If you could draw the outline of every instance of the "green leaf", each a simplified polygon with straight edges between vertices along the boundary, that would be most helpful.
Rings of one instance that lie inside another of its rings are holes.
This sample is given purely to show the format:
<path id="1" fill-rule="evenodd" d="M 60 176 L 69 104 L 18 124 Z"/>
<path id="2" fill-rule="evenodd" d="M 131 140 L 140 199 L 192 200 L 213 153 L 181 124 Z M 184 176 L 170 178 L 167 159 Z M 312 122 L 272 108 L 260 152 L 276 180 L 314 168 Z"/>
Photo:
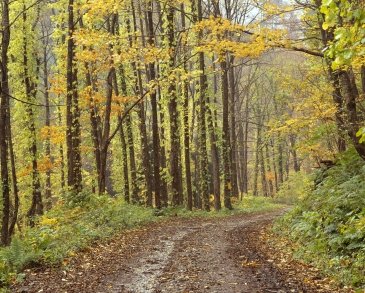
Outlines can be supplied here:
<path id="1" fill-rule="evenodd" d="M 334 1 L 332 0 L 323 0 L 322 3 L 323 6 L 328 6 Z"/>
<path id="2" fill-rule="evenodd" d="M 349 50 L 348 50 L 344 52 L 344 55 L 343 55 L 346 60 L 347 60 L 351 59 L 353 55 L 353 51 Z"/>
<path id="3" fill-rule="evenodd" d="M 326 22 L 325 21 L 322 25 L 322 27 L 324 30 L 328 30 L 329 26 L 330 25 Z"/>
<path id="4" fill-rule="evenodd" d="M 356 136 L 358 137 L 362 136 L 364 132 L 364 128 L 363 127 L 361 128 L 357 131 Z"/>

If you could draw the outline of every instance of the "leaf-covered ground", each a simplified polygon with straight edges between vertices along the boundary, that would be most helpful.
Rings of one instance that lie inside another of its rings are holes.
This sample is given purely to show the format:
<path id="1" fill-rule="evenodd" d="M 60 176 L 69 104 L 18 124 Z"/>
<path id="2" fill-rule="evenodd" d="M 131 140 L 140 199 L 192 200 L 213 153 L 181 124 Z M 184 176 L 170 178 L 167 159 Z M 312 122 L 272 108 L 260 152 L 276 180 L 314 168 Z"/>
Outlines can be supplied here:
<path id="1" fill-rule="evenodd" d="M 244 215 L 236 215 L 224 218 L 194 219 L 171 218 L 167 221 L 153 223 L 137 229 L 127 231 L 107 244 L 96 245 L 66 261 L 61 268 L 30 270 L 26 271 L 25 281 L 12 287 L 12 292 L 149 292 L 153 293 L 162 292 L 272 292 L 351 292 L 351 289 L 339 288 L 330 280 L 321 277 L 318 271 L 293 260 L 271 241 L 268 229 L 272 221 L 281 212 L 267 212 Z"/>

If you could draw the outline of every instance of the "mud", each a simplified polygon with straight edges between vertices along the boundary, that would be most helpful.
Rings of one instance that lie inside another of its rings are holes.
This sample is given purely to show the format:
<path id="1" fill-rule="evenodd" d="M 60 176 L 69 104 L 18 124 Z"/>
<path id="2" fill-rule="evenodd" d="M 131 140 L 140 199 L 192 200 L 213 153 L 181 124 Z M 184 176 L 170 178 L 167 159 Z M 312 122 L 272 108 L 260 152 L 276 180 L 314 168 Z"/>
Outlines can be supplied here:
<path id="1" fill-rule="evenodd" d="M 282 211 L 268 213 L 245 215 L 237 215 L 225 218 L 205 219 L 180 219 L 174 218 L 169 221 L 151 224 L 142 229 L 127 232 L 107 245 L 97 246 L 71 260 L 66 267 L 33 271 L 28 271 L 24 282 L 13 287 L 12 292 L 93 292 L 160 293 L 189 292 L 236 293 L 245 292 L 249 293 L 262 292 L 340 292 L 342 291 L 323 290 L 300 278 L 293 277 L 289 272 L 280 270 L 275 264 L 265 253 L 265 247 L 259 237 L 261 231 L 265 230 L 275 217 L 279 216 Z"/>

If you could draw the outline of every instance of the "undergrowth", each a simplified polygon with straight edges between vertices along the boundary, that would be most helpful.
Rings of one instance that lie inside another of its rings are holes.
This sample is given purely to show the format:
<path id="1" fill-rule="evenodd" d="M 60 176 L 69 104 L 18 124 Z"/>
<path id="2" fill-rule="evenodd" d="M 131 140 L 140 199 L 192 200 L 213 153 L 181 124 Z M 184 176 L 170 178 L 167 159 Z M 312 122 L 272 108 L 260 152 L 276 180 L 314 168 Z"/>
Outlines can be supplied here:
<path id="1" fill-rule="evenodd" d="M 277 222 L 273 230 L 290 239 L 296 248 L 295 257 L 318 267 L 326 274 L 332 276 L 342 285 L 351 285 L 360 290 L 365 288 L 365 167 L 365 163 L 355 153 L 350 151 L 343 156 L 332 169 L 317 171 L 315 183 L 313 183 L 311 190 L 301 203 Z"/>
<path id="2" fill-rule="evenodd" d="M 38 219 L 35 228 L 27 228 L 13 237 L 13 241 L 9 247 L 0 249 L 0 281 L 4 286 L 22 278 L 24 269 L 37 266 L 59 266 L 65 258 L 72 256 L 77 252 L 97 241 L 101 241 L 111 237 L 123 230 L 150 222 L 174 216 L 185 217 L 220 217 L 240 213 L 245 213 L 272 210 L 281 206 L 270 199 L 257 197 L 248 197 L 234 203 L 235 208 L 231 210 L 223 209 L 219 212 L 188 211 L 182 208 L 169 208 L 158 211 L 151 208 L 125 204 L 122 199 L 103 196 L 90 195 L 80 201 L 64 201 L 68 203 L 57 206 Z"/>

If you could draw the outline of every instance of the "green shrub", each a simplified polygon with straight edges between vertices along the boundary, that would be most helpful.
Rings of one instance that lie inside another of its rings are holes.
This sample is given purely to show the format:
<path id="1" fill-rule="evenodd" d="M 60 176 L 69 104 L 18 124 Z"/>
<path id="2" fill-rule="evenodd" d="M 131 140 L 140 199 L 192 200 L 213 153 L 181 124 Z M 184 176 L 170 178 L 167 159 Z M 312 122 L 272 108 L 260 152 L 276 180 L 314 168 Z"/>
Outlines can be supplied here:
<path id="1" fill-rule="evenodd" d="M 286 233 L 286 236 L 300 244 L 302 248 L 297 251 L 297 256 L 318 266 L 326 272 L 336 277 L 341 283 L 353 285 L 357 287 L 365 287 L 365 199 L 365 162 L 350 150 L 339 161 L 336 166 L 322 173 L 317 185 L 303 200 L 300 204 L 278 222 L 274 230 L 280 233 Z"/>
<path id="2" fill-rule="evenodd" d="M 108 197 L 91 195 L 80 207 L 72 204 L 59 205 L 38 219 L 36 227 L 32 228 L 26 228 L 22 233 L 15 236 L 10 246 L 5 248 L 0 249 L 0 279 L 4 284 L 16 277 L 16 273 L 29 266 L 41 265 L 45 264 L 50 265 L 58 265 L 63 259 L 77 251 L 86 247 L 94 241 L 98 239 L 104 239 L 109 237 L 125 228 L 141 224 L 148 221 L 152 221 L 156 219 L 153 215 L 153 210 L 138 206 L 126 205 L 121 199 L 112 199 Z"/>
<path id="3" fill-rule="evenodd" d="M 279 190 L 275 196 L 275 201 L 281 203 L 289 204 L 293 204 L 297 203 L 302 200 L 309 193 L 313 187 L 313 175 L 309 175 L 303 172 L 295 172 L 290 174 L 288 180 L 282 183 Z"/>

